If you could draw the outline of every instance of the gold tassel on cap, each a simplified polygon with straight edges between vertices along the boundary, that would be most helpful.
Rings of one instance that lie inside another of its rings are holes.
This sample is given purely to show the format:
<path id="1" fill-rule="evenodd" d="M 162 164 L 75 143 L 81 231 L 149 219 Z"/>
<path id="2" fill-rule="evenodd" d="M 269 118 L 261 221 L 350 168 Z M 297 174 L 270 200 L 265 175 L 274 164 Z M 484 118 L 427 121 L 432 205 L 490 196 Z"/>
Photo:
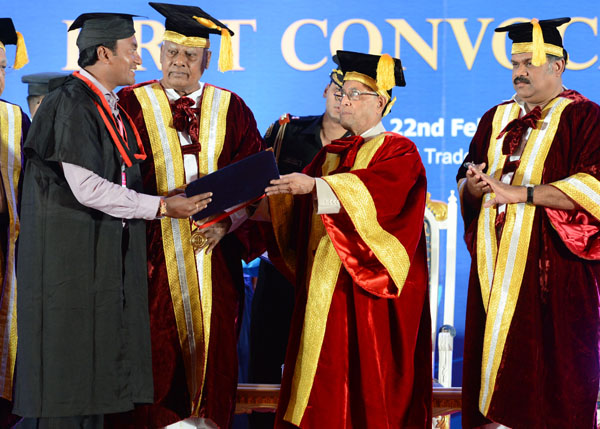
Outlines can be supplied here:
<path id="1" fill-rule="evenodd" d="M 231 70 L 233 67 L 233 52 L 232 48 L 231 35 L 229 31 L 225 28 L 221 28 L 221 41 L 219 57 L 219 71 L 224 72 Z"/>
<path id="2" fill-rule="evenodd" d="M 16 52 L 14 66 L 13 64 L 14 69 L 19 69 L 28 63 L 28 56 L 26 47 L 24 39 L 21 33 L 17 31 L 16 33 L 17 35 Z"/>
<path id="3" fill-rule="evenodd" d="M 377 76 L 376 83 L 377 81 L 378 90 L 388 90 L 392 89 L 395 85 L 394 60 L 391 56 L 387 54 L 382 54 L 378 62 L 377 69 Z"/>
<path id="4" fill-rule="evenodd" d="M 213 29 L 219 30 L 221 33 L 221 44 L 219 56 L 219 71 L 224 72 L 231 70 L 233 67 L 233 55 L 231 39 L 231 35 L 228 29 L 220 27 L 212 21 L 206 18 L 194 16 L 192 17 L 200 24 L 208 28 Z"/>
<path id="5" fill-rule="evenodd" d="M 544 45 L 543 33 L 540 25 L 538 19 L 535 18 L 530 21 L 533 26 L 532 35 L 532 65 L 537 67 L 542 65 L 546 63 L 546 55 Z"/>
<path id="6" fill-rule="evenodd" d="M 383 113 L 382 117 L 384 117 L 387 115 L 388 115 L 396 101 L 396 97 L 394 97 L 387 105 L 384 112 Z"/>

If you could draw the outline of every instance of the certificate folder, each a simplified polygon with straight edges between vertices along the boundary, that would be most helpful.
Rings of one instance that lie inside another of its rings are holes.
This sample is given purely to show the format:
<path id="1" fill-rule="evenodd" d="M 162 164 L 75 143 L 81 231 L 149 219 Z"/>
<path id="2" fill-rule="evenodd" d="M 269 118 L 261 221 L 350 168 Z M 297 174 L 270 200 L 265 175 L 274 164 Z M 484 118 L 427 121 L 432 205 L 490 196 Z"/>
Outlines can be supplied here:
<path id="1" fill-rule="evenodd" d="M 207 192 L 213 192 L 212 200 L 206 208 L 193 216 L 193 220 L 200 220 L 212 215 L 218 214 L 232 207 L 261 196 L 271 180 L 279 178 L 279 174 L 274 156 L 272 151 L 261 151 L 191 182 L 186 188 L 186 195 L 190 196 Z"/>

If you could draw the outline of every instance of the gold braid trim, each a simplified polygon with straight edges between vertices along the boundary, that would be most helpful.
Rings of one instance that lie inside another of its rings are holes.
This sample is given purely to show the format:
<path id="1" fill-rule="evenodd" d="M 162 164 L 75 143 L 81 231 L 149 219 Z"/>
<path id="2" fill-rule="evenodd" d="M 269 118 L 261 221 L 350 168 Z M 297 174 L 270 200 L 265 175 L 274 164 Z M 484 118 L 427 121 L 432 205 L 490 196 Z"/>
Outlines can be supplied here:
<path id="1" fill-rule="evenodd" d="M 5 257 L 4 276 L 2 284 L 2 299 L 0 303 L 0 324 L 3 328 L 0 337 L 0 396 L 12 401 L 13 378 L 17 346 L 16 272 L 15 261 L 16 242 L 20 225 L 17 211 L 18 191 L 18 186 L 21 169 L 22 112 L 18 106 L 0 101 L 0 168 L 2 184 L 4 188 L 9 214 L 9 234 Z"/>
<path id="2" fill-rule="evenodd" d="M 199 123 L 199 137 L 202 147 L 198 155 L 198 171 L 200 176 L 212 173 L 218 169 L 218 161 L 224 146 L 227 124 L 226 119 L 232 93 L 222 90 L 210 85 L 205 85 L 202 96 Z M 202 251 L 195 255 L 200 289 L 204 330 L 204 348 L 203 379 L 205 379 L 211 335 L 212 303 L 212 253 L 208 254 Z M 192 416 L 198 417 L 201 404 L 199 400 L 192 411 Z M 202 397 L 204 391 L 201 387 L 199 399 Z"/>
<path id="3" fill-rule="evenodd" d="M 520 43 L 514 43 L 512 46 L 511 54 L 532 53 L 534 50 L 532 42 L 522 42 Z M 563 57 L 563 48 L 549 43 L 544 43 L 544 53 L 552 55 L 558 57 Z"/>
<path id="4" fill-rule="evenodd" d="M 488 414 L 506 341 L 519 296 L 524 272 L 526 267 L 530 240 L 536 209 L 537 207 L 523 203 L 506 205 L 506 217 L 495 263 L 487 313 L 482 355 L 481 387 L 478 407 L 484 416 Z M 518 186 L 541 183 L 543 167 L 557 130 L 562 113 L 571 100 L 559 97 L 550 102 L 543 110 L 541 122 L 531 131 L 521 158 L 521 162 L 514 175 L 512 184 Z M 502 139 L 495 143 L 501 147 Z"/>
<path id="5" fill-rule="evenodd" d="M 210 48 L 210 42 L 208 38 L 196 37 L 188 37 L 176 32 L 167 30 L 164 34 L 163 40 L 172 42 L 181 45 L 189 47 L 206 48 Z"/>
<path id="6" fill-rule="evenodd" d="M 331 187 L 349 216 L 361 238 L 389 273 L 398 290 L 397 295 L 400 295 L 406 280 L 410 266 L 410 259 L 402 243 L 394 236 L 382 228 L 377 219 L 377 209 L 368 189 L 357 175 L 349 173 L 345 173 L 322 177 Z M 352 169 L 365 168 L 370 160 L 383 143 L 386 135 L 382 134 L 366 144 L 365 152 L 359 160 L 360 150 L 355 165 Z M 365 153 L 370 154 L 365 157 Z"/>
<path id="7" fill-rule="evenodd" d="M 600 181 L 590 174 L 584 173 L 577 173 L 559 181 L 550 184 L 559 189 L 572 199 L 584 209 L 598 220 L 600 220 Z"/>
<path id="8" fill-rule="evenodd" d="M 321 349 L 324 337 L 328 314 L 333 294 L 342 264 L 328 235 L 324 234 L 321 239 L 314 258 L 319 262 L 312 267 L 303 327 L 300 342 L 292 383 L 289 403 L 283 419 L 299 426 L 308 402 L 318 364 Z"/>
<path id="9" fill-rule="evenodd" d="M 302 419 L 309 400 L 318 364 L 327 324 L 328 314 L 333 295 L 342 265 L 341 261 L 318 215 L 313 215 L 311 233 L 309 243 L 318 243 L 314 259 L 315 263 L 309 268 L 311 275 L 307 280 L 308 284 L 308 293 L 303 325 L 298 354 L 295 363 L 289 402 L 283 419 L 299 426 Z M 364 144 L 359 150 L 352 170 L 366 168 L 374 155 L 381 145 L 385 136 L 381 135 Z M 339 162 L 339 155 L 333 154 L 328 154 L 323 167 L 323 174 L 328 174 Z M 313 251 L 313 246 L 309 245 L 307 251 L 309 258 Z M 337 175 L 322 177 L 329 180 Z M 340 174 L 339 176 L 346 176 L 349 174 Z M 315 217 L 319 223 L 317 228 Z"/>
<path id="10" fill-rule="evenodd" d="M 477 265 L 483 304 L 486 310 L 489 303 L 489 296 L 494 276 L 494 266 L 498 249 L 497 245 L 495 221 L 497 213 L 496 206 L 485 208 L 481 207 L 478 219 L 477 234 Z M 519 116 L 520 109 L 517 103 L 499 105 L 493 119 L 487 157 L 488 161 L 486 173 L 500 181 L 506 156 L 502 154 L 502 147 L 503 139 L 497 140 L 497 136 L 508 123 Z M 492 198 L 492 194 L 485 194 L 482 200 L 482 204 Z"/>
<path id="11" fill-rule="evenodd" d="M 376 80 L 369 76 L 358 72 L 350 71 L 352 72 L 346 72 L 344 76 L 344 81 L 348 81 L 351 80 L 360 82 L 367 86 L 377 93 L 382 96 L 387 100 L 390 100 L 390 95 L 386 90 L 380 89 L 377 84 Z"/>

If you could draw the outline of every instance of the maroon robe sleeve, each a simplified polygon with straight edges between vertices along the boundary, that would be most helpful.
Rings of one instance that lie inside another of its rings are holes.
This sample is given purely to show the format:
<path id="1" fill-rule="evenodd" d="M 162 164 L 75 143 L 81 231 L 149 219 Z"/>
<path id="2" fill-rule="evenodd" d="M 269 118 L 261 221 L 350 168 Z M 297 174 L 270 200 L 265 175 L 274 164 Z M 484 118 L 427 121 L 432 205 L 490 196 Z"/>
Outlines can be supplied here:
<path id="1" fill-rule="evenodd" d="M 553 226 L 566 246 L 577 256 L 585 259 L 594 260 L 600 259 L 600 212 L 597 208 L 600 195 L 600 107 L 579 94 L 575 93 L 573 97 L 573 103 L 565 109 L 563 120 L 555 138 L 554 144 L 564 145 L 564 156 L 570 160 L 568 178 L 550 183 L 563 191 L 580 206 L 575 210 L 562 210 L 550 208 L 544 208 Z M 581 191 L 575 190 L 572 185 L 563 186 L 569 182 L 574 183 Z M 562 94 L 569 97 L 571 91 Z M 573 142 L 570 146 L 562 142 Z"/>
<path id="2" fill-rule="evenodd" d="M 486 169 L 488 165 L 487 153 L 492 131 L 492 123 L 497 106 L 485 112 L 478 125 L 477 130 L 470 144 L 468 152 L 463 163 L 471 162 L 477 164 L 486 162 Z M 480 209 L 480 205 L 474 206 L 464 199 L 464 185 L 459 191 L 459 195 L 461 206 L 461 211 L 464 222 L 464 229 L 465 233 L 464 238 L 468 249 L 472 257 L 475 250 L 474 246 L 477 224 L 477 220 Z M 457 182 L 466 177 L 467 168 L 463 164 L 459 168 L 456 178 Z"/>

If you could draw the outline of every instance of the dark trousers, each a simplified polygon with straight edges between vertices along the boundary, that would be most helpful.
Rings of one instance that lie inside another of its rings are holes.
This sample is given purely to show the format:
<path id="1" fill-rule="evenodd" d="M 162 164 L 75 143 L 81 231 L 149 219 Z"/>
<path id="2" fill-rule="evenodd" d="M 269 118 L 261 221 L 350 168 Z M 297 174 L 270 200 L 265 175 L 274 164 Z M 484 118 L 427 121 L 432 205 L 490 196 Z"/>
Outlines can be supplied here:
<path id="1" fill-rule="evenodd" d="M 13 429 L 104 429 L 104 415 L 89 415 L 87 416 L 54 417 L 46 418 L 25 418 L 18 424 Z"/>
<path id="2" fill-rule="evenodd" d="M 265 261 L 261 261 L 257 283 L 252 303 L 252 313 L 250 335 L 250 354 L 249 383 L 259 383 L 277 384 L 281 382 L 282 365 L 284 361 L 294 303 L 294 288 L 283 275 L 278 272 L 273 265 Z M 249 417 L 250 429 L 273 429 L 275 414 L 265 413 L 252 413 Z"/>

